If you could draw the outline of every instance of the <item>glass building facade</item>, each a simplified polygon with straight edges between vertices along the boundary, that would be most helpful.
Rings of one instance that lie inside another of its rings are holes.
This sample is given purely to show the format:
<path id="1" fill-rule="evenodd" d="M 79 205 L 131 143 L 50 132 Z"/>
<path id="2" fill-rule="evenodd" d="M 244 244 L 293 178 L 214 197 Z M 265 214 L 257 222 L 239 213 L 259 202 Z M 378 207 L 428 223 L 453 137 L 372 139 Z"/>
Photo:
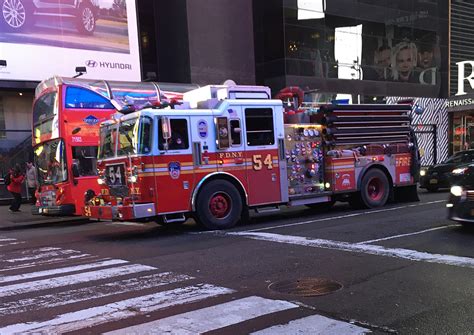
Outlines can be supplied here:
<path id="1" fill-rule="evenodd" d="M 360 102 L 371 102 L 387 96 L 446 98 L 448 94 L 448 2 L 443 0 L 268 0 L 254 2 L 257 82 L 267 84 L 275 88 L 292 85 L 334 93 L 343 93 L 357 96 Z"/>

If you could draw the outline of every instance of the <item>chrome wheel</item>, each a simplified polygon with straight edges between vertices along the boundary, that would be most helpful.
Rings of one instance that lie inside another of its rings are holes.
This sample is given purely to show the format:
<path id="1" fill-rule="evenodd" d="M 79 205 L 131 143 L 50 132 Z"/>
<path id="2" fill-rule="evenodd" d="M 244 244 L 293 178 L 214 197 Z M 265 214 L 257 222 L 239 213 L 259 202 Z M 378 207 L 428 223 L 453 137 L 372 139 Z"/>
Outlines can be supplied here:
<path id="1" fill-rule="evenodd" d="M 26 21 L 26 10 L 21 0 L 6 0 L 3 2 L 2 11 L 3 19 L 8 26 L 14 29 L 18 29 L 24 26 Z"/>
<path id="2" fill-rule="evenodd" d="M 85 31 L 89 33 L 91 33 L 94 31 L 95 27 L 95 17 L 93 12 L 90 7 L 85 7 L 82 12 L 82 23 Z"/>

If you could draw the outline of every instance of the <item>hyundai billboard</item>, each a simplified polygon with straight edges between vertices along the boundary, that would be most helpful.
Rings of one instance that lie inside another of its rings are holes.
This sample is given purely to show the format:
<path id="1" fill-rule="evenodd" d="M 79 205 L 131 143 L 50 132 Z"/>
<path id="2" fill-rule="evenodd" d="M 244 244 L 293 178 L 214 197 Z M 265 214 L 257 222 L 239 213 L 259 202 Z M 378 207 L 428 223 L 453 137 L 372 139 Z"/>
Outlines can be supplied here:
<path id="1" fill-rule="evenodd" d="M 88 72 L 82 76 L 86 78 L 133 81 L 141 81 L 136 6 L 135 0 L 0 0 L 0 60 L 5 60 L 7 65 L 0 63 L 0 80 L 14 80 L 37 81 L 56 75 L 67 76 L 74 76 L 76 67 L 85 67 Z"/>

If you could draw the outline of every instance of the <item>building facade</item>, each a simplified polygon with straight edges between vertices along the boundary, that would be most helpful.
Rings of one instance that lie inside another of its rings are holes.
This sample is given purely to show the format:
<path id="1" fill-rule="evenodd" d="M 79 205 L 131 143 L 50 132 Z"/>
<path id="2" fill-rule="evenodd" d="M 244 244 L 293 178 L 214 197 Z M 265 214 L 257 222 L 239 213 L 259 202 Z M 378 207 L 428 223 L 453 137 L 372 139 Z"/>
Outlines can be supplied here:
<path id="1" fill-rule="evenodd" d="M 0 43 L 0 174 L 11 163 L 28 159 L 25 150 L 30 149 L 31 109 L 35 87 L 39 81 L 55 75 L 74 76 L 76 66 L 86 66 L 85 78 L 121 80 L 153 80 L 163 82 L 206 84 L 223 82 L 229 78 L 240 84 L 269 85 L 274 93 L 287 86 L 298 86 L 307 92 L 313 101 L 328 102 L 335 98 L 348 98 L 354 103 L 383 103 L 411 99 L 426 110 L 425 114 L 414 117 L 425 154 L 423 164 L 441 160 L 448 154 L 446 100 L 449 95 L 449 3 L 444 0 L 142 0 L 115 1 L 113 5 L 105 5 L 111 1 L 98 1 L 104 4 L 98 11 L 97 25 L 92 35 L 79 35 L 77 27 L 49 18 L 18 32 L 0 25 L 3 38 Z M 28 49 L 32 44 L 45 49 Z"/>

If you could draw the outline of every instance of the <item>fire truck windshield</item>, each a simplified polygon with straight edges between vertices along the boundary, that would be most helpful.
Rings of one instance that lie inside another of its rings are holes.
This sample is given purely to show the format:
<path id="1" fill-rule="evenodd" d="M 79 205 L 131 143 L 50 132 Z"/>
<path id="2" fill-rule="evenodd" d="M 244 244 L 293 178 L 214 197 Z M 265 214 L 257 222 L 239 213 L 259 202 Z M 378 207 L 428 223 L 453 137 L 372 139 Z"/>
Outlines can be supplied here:
<path id="1" fill-rule="evenodd" d="M 100 131 L 100 143 L 98 156 L 100 160 L 101 159 L 110 158 L 115 156 L 116 131 L 117 127 L 114 123 L 113 125 L 105 125 L 101 126 Z"/>
<path id="2" fill-rule="evenodd" d="M 68 177 L 64 142 L 60 139 L 56 139 L 37 146 L 34 151 L 36 164 L 38 172 L 38 180 L 40 185 L 60 183 L 66 181 Z"/>
<path id="3" fill-rule="evenodd" d="M 141 154 L 149 154 L 151 151 L 153 122 L 151 118 L 143 115 L 142 117 L 121 121 L 118 126 L 114 124 L 101 126 L 100 136 L 99 159 L 111 158 L 111 157 L 132 155 Z"/>

